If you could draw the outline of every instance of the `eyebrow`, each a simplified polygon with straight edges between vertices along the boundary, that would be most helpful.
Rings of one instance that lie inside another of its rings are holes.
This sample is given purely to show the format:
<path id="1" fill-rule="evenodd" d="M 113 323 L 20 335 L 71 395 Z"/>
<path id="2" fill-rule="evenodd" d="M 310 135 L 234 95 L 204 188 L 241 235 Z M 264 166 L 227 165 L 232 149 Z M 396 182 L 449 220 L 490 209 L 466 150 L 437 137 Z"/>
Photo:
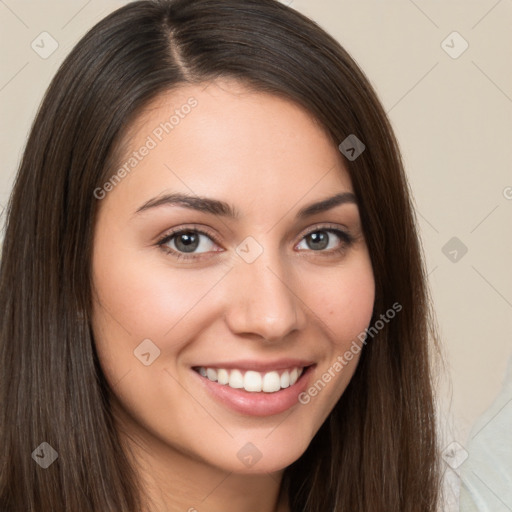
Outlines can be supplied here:
<path id="1" fill-rule="evenodd" d="M 240 214 L 236 208 L 229 204 L 223 201 L 205 197 L 194 196 L 178 193 L 172 193 L 163 195 L 150 200 L 140 207 L 135 213 L 138 214 L 148 210 L 164 206 L 180 206 L 198 211 L 234 219 L 240 218 Z M 297 218 L 302 219 L 327 211 L 337 206 L 349 203 L 356 204 L 356 198 L 354 194 L 350 192 L 343 192 L 301 208 L 297 214 Z"/>

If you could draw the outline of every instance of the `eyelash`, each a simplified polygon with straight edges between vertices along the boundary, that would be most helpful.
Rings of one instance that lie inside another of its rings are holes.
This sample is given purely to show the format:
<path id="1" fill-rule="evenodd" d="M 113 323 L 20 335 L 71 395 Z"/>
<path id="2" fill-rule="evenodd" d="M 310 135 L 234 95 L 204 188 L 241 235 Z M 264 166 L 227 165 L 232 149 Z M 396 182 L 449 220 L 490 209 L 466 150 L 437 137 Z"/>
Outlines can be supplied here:
<path id="1" fill-rule="evenodd" d="M 191 227 L 187 228 L 181 228 L 167 234 L 156 243 L 160 248 L 177 259 L 190 260 L 201 258 L 204 253 L 194 254 L 188 254 L 177 251 L 166 246 L 176 236 L 187 233 L 200 234 L 206 236 L 212 240 L 215 244 L 220 245 L 215 235 L 204 228 Z M 352 245 L 355 239 L 348 233 L 339 229 L 339 228 L 326 225 L 320 225 L 315 227 L 303 235 L 301 241 L 310 235 L 322 231 L 335 234 L 341 241 L 340 247 L 336 249 L 332 249 L 327 251 L 323 250 L 318 251 L 310 250 L 308 251 L 326 255 L 335 256 L 343 253 Z"/>

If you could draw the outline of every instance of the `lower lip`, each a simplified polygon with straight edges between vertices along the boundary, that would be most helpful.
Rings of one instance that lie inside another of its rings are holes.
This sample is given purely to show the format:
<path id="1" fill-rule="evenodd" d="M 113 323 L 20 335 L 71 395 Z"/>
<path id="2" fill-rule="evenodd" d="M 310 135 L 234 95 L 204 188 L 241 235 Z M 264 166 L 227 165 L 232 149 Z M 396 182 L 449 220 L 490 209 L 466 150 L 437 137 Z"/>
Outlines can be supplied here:
<path id="1" fill-rule="evenodd" d="M 279 391 L 270 393 L 262 392 L 249 392 L 242 389 L 234 389 L 227 385 L 223 385 L 202 376 L 197 372 L 192 370 L 213 397 L 224 405 L 235 411 L 245 415 L 261 417 L 275 415 L 286 411 L 298 403 L 298 397 L 307 387 L 313 366 L 304 369 L 302 374 L 295 384 Z"/>

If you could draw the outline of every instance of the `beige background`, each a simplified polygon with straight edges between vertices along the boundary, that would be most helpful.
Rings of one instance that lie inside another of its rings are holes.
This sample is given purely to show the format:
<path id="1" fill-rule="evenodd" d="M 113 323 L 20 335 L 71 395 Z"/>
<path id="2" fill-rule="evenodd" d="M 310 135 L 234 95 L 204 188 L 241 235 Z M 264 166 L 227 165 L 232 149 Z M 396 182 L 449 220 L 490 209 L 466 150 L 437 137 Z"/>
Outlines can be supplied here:
<path id="1" fill-rule="evenodd" d="M 447 361 L 448 375 L 441 392 L 446 444 L 455 439 L 463 446 L 476 419 L 492 402 L 502 386 L 507 363 L 512 354 L 512 156 L 512 2 L 508 0 L 453 1 L 391 0 L 282 0 L 315 20 L 337 38 L 361 66 L 375 87 L 397 133 L 416 202 L 434 301 Z M 128 2 L 91 0 L 75 1 L 54 0 L 42 2 L 19 0 L 0 0 L 1 49 L 0 100 L 2 166 L 0 174 L 0 204 L 6 205 L 23 147 L 42 95 L 61 62 L 85 31 L 109 12 Z M 58 49 L 44 60 L 30 47 L 44 30 L 58 42 Z M 454 263 L 441 250 L 452 237 L 457 237 L 469 251 Z M 457 58 L 450 57 L 443 47 L 451 46 L 454 53 L 462 48 L 463 40 L 451 37 L 442 43 L 455 30 L 470 46 Z"/>

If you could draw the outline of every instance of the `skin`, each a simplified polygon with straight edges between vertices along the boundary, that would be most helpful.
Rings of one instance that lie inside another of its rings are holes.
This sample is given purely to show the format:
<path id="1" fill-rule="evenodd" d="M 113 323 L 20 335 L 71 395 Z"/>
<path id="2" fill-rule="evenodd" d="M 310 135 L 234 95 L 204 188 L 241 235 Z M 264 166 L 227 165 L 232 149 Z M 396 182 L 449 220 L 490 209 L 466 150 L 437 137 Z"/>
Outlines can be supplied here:
<path id="1" fill-rule="evenodd" d="M 236 81 L 227 80 L 182 87 L 158 97 L 135 121 L 125 142 L 126 160 L 152 136 L 159 144 L 101 201 L 94 241 L 93 264 L 93 327 L 100 364 L 113 393 L 112 406 L 122 441 L 136 467 L 153 511 L 265 512 L 290 510 L 279 492 L 284 469 L 301 456 L 347 386 L 355 370 L 359 353 L 306 405 L 298 403 L 283 413 L 265 417 L 248 416 L 231 410 L 211 396 L 199 383 L 191 367 L 201 362 L 246 359 L 273 360 L 289 356 L 315 361 L 310 383 L 316 382 L 369 324 L 374 302 L 374 277 L 356 203 L 346 203 L 303 220 L 295 217 L 300 208 L 342 192 L 354 192 L 341 154 L 327 134 L 304 109 L 280 97 L 251 90 Z M 241 213 L 237 220 L 170 204 L 135 213 L 151 199 L 175 191 L 227 201 Z M 218 243 L 201 234 L 195 260 L 177 259 L 168 249 L 178 250 L 176 237 L 164 248 L 157 243 L 173 229 L 197 227 L 216 235 Z M 199 103 L 159 142 L 151 133 L 192 96 Z M 254 262 L 248 264 L 235 250 L 250 235 L 264 250 Z M 161 351 L 149 367 L 142 364 L 133 351 L 147 338 Z M 262 459 L 247 468 L 236 455 L 249 442 L 258 448 Z M 321 232 L 329 237 L 329 247 L 317 249 L 306 235 Z M 327 229 L 333 227 L 349 233 L 354 240 L 350 245 Z"/>

